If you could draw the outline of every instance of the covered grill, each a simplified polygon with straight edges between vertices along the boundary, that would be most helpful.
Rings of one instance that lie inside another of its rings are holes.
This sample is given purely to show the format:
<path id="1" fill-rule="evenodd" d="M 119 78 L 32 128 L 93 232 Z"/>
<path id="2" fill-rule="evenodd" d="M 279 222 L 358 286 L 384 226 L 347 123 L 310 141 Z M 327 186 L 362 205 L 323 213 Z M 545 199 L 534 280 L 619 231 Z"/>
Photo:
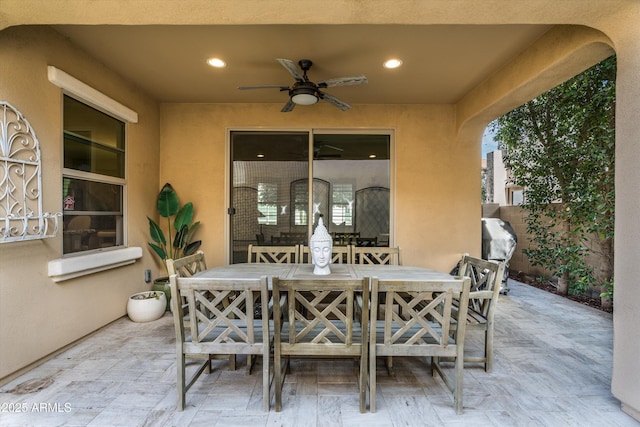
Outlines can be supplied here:
<path id="1" fill-rule="evenodd" d="M 503 278 L 501 292 L 506 294 L 509 290 L 507 284 L 507 280 L 509 268 L 509 262 L 515 250 L 517 242 L 516 234 L 509 223 L 498 218 L 482 218 L 482 258 L 488 260 L 495 260 L 501 262 L 505 261 L 505 273 Z"/>

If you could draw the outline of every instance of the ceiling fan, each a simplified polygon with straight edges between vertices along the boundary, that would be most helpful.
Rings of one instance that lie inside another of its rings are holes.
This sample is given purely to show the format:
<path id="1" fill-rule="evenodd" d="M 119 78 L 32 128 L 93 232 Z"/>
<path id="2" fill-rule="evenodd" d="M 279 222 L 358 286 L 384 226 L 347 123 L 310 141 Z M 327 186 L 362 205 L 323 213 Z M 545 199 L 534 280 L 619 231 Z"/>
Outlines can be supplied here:
<path id="1" fill-rule="evenodd" d="M 276 88 L 282 91 L 288 91 L 290 98 L 281 110 L 281 112 L 288 112 L 292 111 L 296 104 L 303 105 L 311 105 L 323 100 L 333 105 L 343 111 L 350 109 L 351 105 L 335 97 L 320 90 L 328 87 L 365 84 L 368 82 L 367 78 L 363 75 L 335 78 L 324 80 L 318 83 L 311 82 L 306 74 L 313 64 L 311 60 L 305 59 L 298 60 L 299 69 L 292 60 L 284 59 L 276 59 L 280 64 L 294 77 L 295 81 L 292 86 L 276 85 L 267 85 L 241 86 L 237 88 L 241 90 L 255 89 Z"/>
<path id="2" fill-rule="evenodd" d="M 343 148 L 338 147 L 324 143 L 314 144 L 313 151 L 313 159 L 320 159 L 341 158 L 344 150 Z M 305 159 L 308 155 L 308 150 L 304 150 L 302 153 Z M 299 155 L 299 152 L 290 152 L 287 154 L 295 155 Z M 331 150 L 337 152 L 328 152 L 324 148 Z"/>
<path id="3" fill-rule="evenodd" d="M 342 156 L 341 152 L 345 150 L 342 148 L 327 144 L 323 143 L 321 144 L 315 144 L 313 149 L 314 159 L 322 159 L 337 158 L 341 158 Z M 326 148 L 334 152 L 327 152 Z"/>

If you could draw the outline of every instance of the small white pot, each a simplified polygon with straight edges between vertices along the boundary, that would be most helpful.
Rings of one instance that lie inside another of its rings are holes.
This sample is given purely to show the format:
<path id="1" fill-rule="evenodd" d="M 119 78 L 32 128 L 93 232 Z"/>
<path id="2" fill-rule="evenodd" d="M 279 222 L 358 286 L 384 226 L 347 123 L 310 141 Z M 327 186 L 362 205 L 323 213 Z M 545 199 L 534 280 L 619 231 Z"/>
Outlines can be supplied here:
<path id="1" fill-rule="evenodd" d="M 156 320 L 163 316 L 166 309 L 167 303 L 165 293 L 158 291 L 146 291 L 131 295 L 128 300 L 127 307 L 127 314 L 132 321 L 141 323 Z M 148 295 L 151 294 L 155 294 L 159 297 L 154 297 L 142 299 L 134 299 L 133 297 L 140 295 Z"/>

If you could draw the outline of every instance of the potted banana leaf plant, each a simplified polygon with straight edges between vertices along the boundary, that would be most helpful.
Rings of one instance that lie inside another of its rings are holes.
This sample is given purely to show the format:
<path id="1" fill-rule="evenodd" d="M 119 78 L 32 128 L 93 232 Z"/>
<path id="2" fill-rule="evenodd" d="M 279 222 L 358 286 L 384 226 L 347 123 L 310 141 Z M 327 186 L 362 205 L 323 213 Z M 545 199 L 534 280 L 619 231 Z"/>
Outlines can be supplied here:
<path id="1" fill-rule="evenodd" d="M 166 237 L 163 229 L 153 218 L 148 217 L 151 238 L 154 242 L 149 244 L 153 251 L 162 261 L 168 274 L 166 259 L 177 259 L 195 253 L 201 245 L 201 240 L 192 241 L 200 222 L 193 222 L 194 211 L 193 204 L 189 202 L 181 206 L 176 192 L 170 183 L 166 183 L 158 194 L 157 209 L 159 217 L 166 219 L 166 229 L 168 233 Z M 168 277 L 162 277 L 154 280 L 153 290 L 162 290 L 166 295 L 168 309 L 170 305 L 170 291 Z"/>

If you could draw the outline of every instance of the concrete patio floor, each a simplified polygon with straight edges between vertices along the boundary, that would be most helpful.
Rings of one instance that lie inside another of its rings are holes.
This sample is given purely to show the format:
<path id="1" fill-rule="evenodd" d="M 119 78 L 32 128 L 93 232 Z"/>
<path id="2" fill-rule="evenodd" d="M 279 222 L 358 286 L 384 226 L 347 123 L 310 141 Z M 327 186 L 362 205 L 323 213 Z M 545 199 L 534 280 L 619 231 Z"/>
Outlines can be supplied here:
<path id="1" fill-rule="evenodd" d="M 200 378 L 188 393 L 186 411 L 176 412 L 174 332 L 170 314 L 155 322 L 140 324 L 121 318 L 75 346 L 0 388 L 0 426 L 357 426 L 640 426 L 638 422 L 620 411 L 620 403 L 610 393 L 612 361 L 612 315 L 514 281 L 510 281 L 508 295 L 501 295 L 496 322 L 496 361 L 493 373 L 487 373 L 478 365 L 465 368 L 463 415 L 454 414 L 451 395 L 441 382 L 430 375 L 426 361 L 395 357 L 396 377 L 389 378 L 382 363 L 378 364 L 377 412 L 360 414 L 352 361 L 304 360 L 293 361 L 284 392 L 282 412 L 263 412 L 261 406 L 261 376 L 259 370 L 247 376 L 243 361 L 239 357 L 238 370 L 229 371 L 224 360 L 215 360 L 213 372 Z M 472 332 L 467 336 L 466 351 L 477 351 L 482 343 L 480 333 Z"/>

